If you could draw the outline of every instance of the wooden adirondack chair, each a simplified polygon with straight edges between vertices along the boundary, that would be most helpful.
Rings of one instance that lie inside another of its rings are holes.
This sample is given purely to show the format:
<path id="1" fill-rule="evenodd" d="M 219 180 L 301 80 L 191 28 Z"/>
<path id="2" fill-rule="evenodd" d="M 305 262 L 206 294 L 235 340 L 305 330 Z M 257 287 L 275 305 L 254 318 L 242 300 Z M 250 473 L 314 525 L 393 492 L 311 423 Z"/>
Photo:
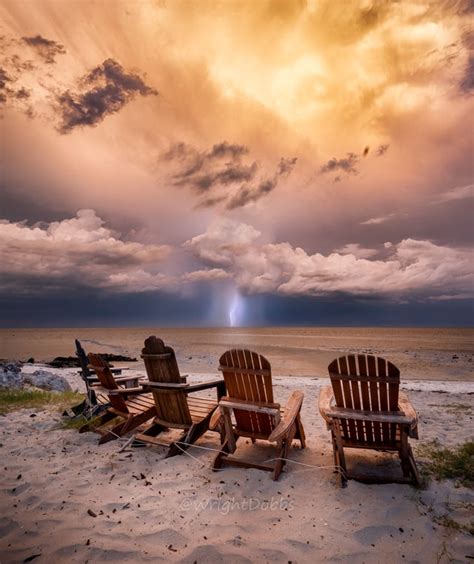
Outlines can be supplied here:
<path id="1" fill-rule="evenodd" d="M 107 392 L 110 405 L 101 416 L 81 427 L 78 432 L 83 432 L 92 430 L 97 431 L 102 435 L 98 442 L 102 444 L 115 439 L 135 429 L 145 423 L 156 415 L 155 405 L 151 394 L 146 394 L 141 386 L 130 388 L 119 387 L 107 362 L 97 354 L 89 353 L 89 366 L 95 373 L 102 386 Z M 110 429 L 102 430 L 101 427 L 117 417 L 123 420 Z M 136 376 L 128 378 L 136 381 Z"/>
<path id="2" fill-rule="evenodd" d="M 174 350 L 170 346 L 166 346 L 162 340 L 152 335 L 146 339 L 142 354 L 149 380 L 144 384 L 144 388 L 152 392 L 156 408 L 156 414 L 152 425 L 143 432 L 136 435 L 135 439 L 144 443 L 169 446 L 166 458 L 180 454 L 192 444 L 209 429 L 210 419 L 218 404 L 219 398 L 225 394 L 225 388 L 223 379 L 196 385 L 190 385 L 186 383 L 186 376 L 181 376 L 179 370 Z M 170 429 L 182 429 L 183 433 L 177 441 L 170 443 L 163 443 L 158 436 L 165 430 Z M 189 394 L 211 388 L 217 388 L 217 400 L 212 400 L 188 395 Z"/>
<path id="3" fill-rule="evenodd" d="M 328 386 L 322 389 L 319 400 L 319 410 L 331 432 L 335 465 L 339 468 L 342 487 L 346 484 L 348 478 L 364 481 L 379 482 L 410 481 L 410 474 L 418 486 L 420 479 L 413 453 L 408 441 L 409 437 L 418 438 L 416 412 L 405 394 L 399 390 L 400 373 L 397 367 L 383 358 L 370 355 L 351 355 L 337 357 L 328 367 L 332 387 Z M 348 475 L 345 457 L 344 448 L 359 448 L 398 452 L 401 462 L 404 480 L 370 478 L 362 476 Z"/>
<path id="4" fill-rule="evenodd" d="M 288 451 L 293 439 L 299 439 L 301 448 L 305 448 L 305 436 L 300 414 L 304 395 L 301 391 L 294 391 L 288 401 L 286 407 L 282 410 L 280 404 L 274 402 L 270 364 L 266 358 L 252 351 L 232 349 L 221 355 L 219 368 L 223 373 L 228 395 L 219 401 L 219 411 L 213 418 L 212 425 L 216 425 L 220 416 L 224 429 L 221 450 L 214 460 L 213 469 L 218 469 L 225 464 L 249 468 L 254 468 L 273 472 L 273 480 L 278 480 L 288 455 Z M 239 437 L 249 437 L 254 442 L 259 439 L 277 443 L 278 453 L 274 464 L 258 464 L 231 456 L 236 451 L 236 444 Z M 231 416 L 232 411 L 235 421 L 234 425 Z"/>
<path id="5" fill-rule="evenodd" d="M 64 416 L 76 416 L 81 415 L 89 419 L 96 416 L 102 412 L 110 405 L 108 396 L 101 387 L 100 381 L 95 374 L 89 367 L 89 362 L 86 353 L 79 340 L 75 338 L 76 354 L 80 367 L 79 373 L 86 387 L 86 398 L 79 404 L 72 407 L 63 413 Z M 119 386 L 134 387 L 138 387 L 138 377 L 121 377 L 122 368 L 109 368 Z"/>

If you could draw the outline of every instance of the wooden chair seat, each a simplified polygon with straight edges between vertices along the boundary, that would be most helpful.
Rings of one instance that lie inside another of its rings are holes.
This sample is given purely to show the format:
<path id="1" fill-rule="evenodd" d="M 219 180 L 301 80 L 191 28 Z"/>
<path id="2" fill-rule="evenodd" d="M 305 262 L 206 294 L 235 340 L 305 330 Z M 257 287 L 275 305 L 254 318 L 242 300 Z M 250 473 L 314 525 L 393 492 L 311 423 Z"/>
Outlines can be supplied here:
<path id="1" fill-rule="evenodd" d="M 146 409 L 152 408 L 154 406 L 154 402 L 152 394 L 148 393 L 132 397 L 126 400 L 126 404 L 130 413 L 139 413 Z"/>
<path id="2" fill-rule="evenodd" d="M 210 400 L 202 398 L 196 397 L 188 396 L 188 405 L 191 417 L 193 423 L 197 423 L 205 417 L 214 412 L 218 405 L 218 402 L 215 400 Z"/>

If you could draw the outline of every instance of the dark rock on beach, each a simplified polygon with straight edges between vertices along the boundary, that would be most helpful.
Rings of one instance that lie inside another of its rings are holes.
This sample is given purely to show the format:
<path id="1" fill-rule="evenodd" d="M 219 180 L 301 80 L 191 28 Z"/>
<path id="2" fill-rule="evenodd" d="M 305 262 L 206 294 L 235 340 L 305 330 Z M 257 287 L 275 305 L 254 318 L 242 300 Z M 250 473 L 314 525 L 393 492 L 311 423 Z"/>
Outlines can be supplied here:
<path id="1" fill-rule="evenodd" d="M 56 368 L 69 368 L 80 367 L 78 358 L 74 356 L 66 357 L 59 356 L 59 357 L 54 358 L 52 361 L 44 363 L 47 365 Z"/>
<path id="2" fill-rule="evenodd" d="M 70 391 L 71 387 L 65 378 L 59 375 L 50 373 L 44 370 L 37 370 L 31 374 L 25 374 L 21 372 L 22 364 L 15 361 L 8 361 L 6 362 L 0 362 L 0 389 L 15 389 L 17 390 L 30 387 L 51 391 Z"/>
<path id="3" fill-rule="evenodd" d="M 118 355 L 110 353 L 100 353 L 98 354 L 108 362 L 137 362 L 137 358 L 130 357 L 122 355 Z"/>
<path id="4" fill-rule="evenodd" d="M 69 357 L 58 356 L 51 361 L 44 364 L 56 368 L 69 368 L 80 367 L 79 361 L 76 356 L 67 356 Z M 110 353 L 97 353 L 108 362 L 137 362 L 136 358 Z"/>

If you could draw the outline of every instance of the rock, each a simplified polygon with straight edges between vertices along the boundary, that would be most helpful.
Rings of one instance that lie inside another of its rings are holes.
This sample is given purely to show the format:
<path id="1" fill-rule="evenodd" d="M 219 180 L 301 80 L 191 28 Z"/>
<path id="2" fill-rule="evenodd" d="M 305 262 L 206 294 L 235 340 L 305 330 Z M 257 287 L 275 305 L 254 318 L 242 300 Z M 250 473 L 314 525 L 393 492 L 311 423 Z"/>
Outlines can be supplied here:
<path id="1" fill-rule="evenodd" d="M 137 358 L 130 357 L 122 355 L 118 355 L 111 353 L 99 353 L 99 354 L 102 358 L 108 362 L 137 362 Z"/>
<path id="2" fill-rule="evenodd" d="M 33 364 L 35 363 L 35 359 L 32 357 L 31 357 L 25 362 L 29 364 Z"/>
<path id="3" fill-rule="evenodd" d="M 58 356 L 51 361 L 44 364 L 56 368 L 69 368 L 80 367 L 79 359 L 75 356 L 67 356 L 69 357 Z M 114 361 L 119 362 L 137 362 L 138 359 L 129 357 L 122 355 L 118 355 L 111 353 L 97 353 L 105 360 L 110 363 Z"/>
<path id="4" fill-rule="evenodd" d="M 22 363 L 15 361 L 5 361 L 0 363 L 0 388 L 7 388 L 18 389 L 22 387 L 22 380 L 21 371 Z"/>
<path id="5" fill-rule="evenodd" d="M 71 391 L 70 385 L 64 377 L 42 370 L 37 370 L 31 374 L 22 374 L 23 383 L 48 391 L 57 391 L 62 392 L 67 391 Z"/>
<path id="6" fill-rule="evenodd" d="M 64 357 L 62 356 L 58 356 L 51 361 L 44 364 L 46 364 L 55 368 L 72 368 L 80 366 L 78 358 L 75 356 Z"/>

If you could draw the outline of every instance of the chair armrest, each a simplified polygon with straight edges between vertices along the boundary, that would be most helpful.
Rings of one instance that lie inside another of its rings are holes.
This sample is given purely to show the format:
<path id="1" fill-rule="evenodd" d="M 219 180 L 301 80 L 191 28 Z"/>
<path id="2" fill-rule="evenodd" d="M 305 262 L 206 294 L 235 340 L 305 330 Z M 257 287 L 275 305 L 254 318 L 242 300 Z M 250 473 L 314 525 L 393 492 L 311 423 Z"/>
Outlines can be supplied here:
<path id="1" fill-rule="evenodd" d="M 225 387 L 225 383 L 223 379 L 213 381 L 199 384 L 189 385 L 186 390 L 186 393 L 190 393 L 216 387 L 218 392 L 218 399 L 225 395 L 226 392 Z"/>
<path id="2" fill-rule="evenodd" d="M 393 423 L 403 425 L 412 425 L 412 417 L 406 417 L 403 413 L 397 412 L 384 412 L 368 411 L 336 407 L 338 406 L 333 406 L 326 413 L 327 417 L 331 419 L 348 419 L 362 421 L 367 421 L 385 423 Z"/>
<path id="3" fill-rule="evenodd" d="M 141 387 L 137 387 L 135 388 L 122 388 L 111 390 L 107 390 L 108 395 L 111 396 L 122 396 L 143 394 L 145 390 Z"/>
<path id="4" fill-rule="evenodd" d="M 184 383 L 180 383 L 158 382 L 146 381 L 141 384 L 144 389 L 160 389 L 170 391 L 177 390 L 175 391 L 187 390 L 189 387 L 189 385 Z"/>
<path id="5" fill-rule="evenodd" d="M 399 399 L 398 403 L 400 411 L 407 417 L 411 418 L 411 421 L 409 435 L 412 438 L 418 439 L 418 417 L 416 412 L 413 406 L 404 392 L 399 391 Z"/>
<path id="6" fill-rule="evenodd" d="M 289 433 L 297 417 L 300 412 L 304 397 L 303 392 L 296 390 L 291 395 L 285 407 L 284 413 L 279 423 L 267 439 L 271 442 L 275 442 L 286 437 Z"/>
<path id="7" fill-rule="evenodd" d="M 129 375 L 131 376 L 125 376 L 115 377 L 114 379 L 117 384 L 121 385 L 125 384 L 125 387 L 127 387 L 127 383 L 132 382 L 132 385 L 129 387 L 137 387 L 139 386 L 138 382 L 141 380 L 145 380 L 143 376 L 133 376 Z"/>
<path id="8" fill-rule="evenodd" d="M 252 411 L 260 413 L 265 413 L 272 415 L 279 414 L 280 410 L 280 404 L 276 403 L 257 402 L 246 400 L 238 399 L 226 396 L 223 396 L 219 402 L 219 407 L 224 408 L 237 409 L 245 411 Z"/>
<path id="9" fill-rule="evenodd" d="M 326 386 L 321 389 L 319 397 L 319 412 L 328 425 L 332 419 L 328 414 L 331 408 L 331 404 L 334 397 L 333 394 L 332 386 Z"/>
<path id="10" fill-rule="evenodd" d="M 209 424 L 209 429 L 211 430 L 215 430 L 221 423 L 222 414 L 221 413 L 219 409 L 216 409 L 212 415 Z"/>

